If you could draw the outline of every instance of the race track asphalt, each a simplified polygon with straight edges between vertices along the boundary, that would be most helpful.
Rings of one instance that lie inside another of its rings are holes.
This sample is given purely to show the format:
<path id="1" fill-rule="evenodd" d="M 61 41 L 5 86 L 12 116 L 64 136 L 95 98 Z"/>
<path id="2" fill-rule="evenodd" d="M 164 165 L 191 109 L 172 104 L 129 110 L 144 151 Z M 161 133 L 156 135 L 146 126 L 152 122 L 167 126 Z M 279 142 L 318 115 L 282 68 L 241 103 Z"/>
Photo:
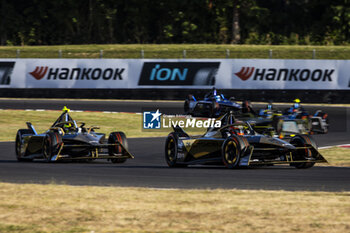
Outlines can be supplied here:
<path id="1" fill-rule="evenodd" d="M 48 163 L 38 160 L 34 162 L 17 162 L 15 158 L 14 142 L 0 142 L 0 181 L 18 183 L 51 183 L 81 185 L 101 185 L 164 188 L 198 188 L 203 189 L 224 188 L 276 190 L 338 191 L 350 191 L 350 168 L 332 167 L 314 167 L 310 169 L 297 169 L 287 166 L 278 166 L 230 170 L 219 166 L 191 166 L 187 168 L 168 168 L 164 159 L 164 148 L 165 138 L 130 138 L 129 143 L 130 152 L 135 155 L 135 159 L 127 161 L 123 164 L 113 164 L 105 161 L 83 162 L 70 162 Z M 72 109 L 79 110 L 138 112 L 145 108 L 164 109 L 170 113 L 182 110 L 182 102 L 163 102 L 95 101 L 70 101 L 38 100 L 0 100 L 1 109 L 61 109 L 63 104 Z M 329 113 L 332 123 L 330 133 L 325 135 L 315 135 L 316 142 L 322 146 L 350 143 L 349 129 L 348 108 L 321 107 L 324 111 Z M 311 111 L 318 107 L 310 107 Z"/>

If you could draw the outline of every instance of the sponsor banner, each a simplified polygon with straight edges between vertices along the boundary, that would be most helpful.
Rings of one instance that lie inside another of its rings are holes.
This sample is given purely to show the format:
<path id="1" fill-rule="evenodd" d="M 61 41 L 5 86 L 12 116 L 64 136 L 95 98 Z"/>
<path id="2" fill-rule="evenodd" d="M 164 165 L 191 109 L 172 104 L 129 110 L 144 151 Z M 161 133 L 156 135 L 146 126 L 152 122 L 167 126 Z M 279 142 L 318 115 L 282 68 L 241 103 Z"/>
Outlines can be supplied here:
<path id="1" fill-rule="evenodd" d="M 231 86 L 235 89 L 245 89 L 248 87 L 251 89 L 345 89 L 349 88 L 349 75 L 345 73 L 350 72 L 349 65 L 350 65 L 349 61 L 325 60 L 248 60 L 241 59 L 233 61 L 231 74 L 232 74 Z"/>
<path id="2" fill-rule="evenodd" d="M 193 86 L 198 86 L 202 85 L 207 86 L 214 86 L 217 73 L 221 62 L 144 62 L 142 70 L 140 76 L 138 84 L 140 86 L 146 85 L 151 86 L 172 86 L 176 85 Z"/>
<path id="3" fill-rule="evenodd" d="M 350 61 L 346 60 L 293 60 L 271 59 L 0 59 L 0 88 L 101 88 L 106 89 L 110 88 L 117 89 L 130 88 L 134 89 L 141 88 L 166 88 L 171 89 L 184 88 L 197 89 L 209 89 L 214 86 L 219 89 L 290 89 L 345 90 L 350 89 Z"/>
<path id="4" fill-rule="evenodd" d="M 128 88 L 128 81 L 127 77 L 128 63 L 122 60 L 115 61 L 107 59 L 105 60 L 98 59 L 94 60 L 88 59 L 73 59 L 69 60 L 31 60 L 26 62 L 26 87 L 31 88 Z"/>

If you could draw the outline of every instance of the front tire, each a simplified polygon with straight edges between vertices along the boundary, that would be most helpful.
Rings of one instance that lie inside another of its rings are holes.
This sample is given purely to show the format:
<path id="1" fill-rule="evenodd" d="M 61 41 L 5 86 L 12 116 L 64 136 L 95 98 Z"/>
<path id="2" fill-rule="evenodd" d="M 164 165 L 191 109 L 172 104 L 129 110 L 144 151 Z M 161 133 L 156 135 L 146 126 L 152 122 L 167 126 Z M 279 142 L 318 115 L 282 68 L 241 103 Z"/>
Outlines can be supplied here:
<path id="1" fill-rule="evenodd" d="M 126 149 L 128 149 L 128 144 L 126 136 L 123 132 L 113 132 L 109 135 L 108 142 L 109 143 L 117 143 L 117 142 L 121 143 L 124 147 Z M 110 156 L 114 156 L 117 154 L 122 154 L 123 156 L 127 153 L 126 152 L 121 146 L 117 145 L 115 146 L 111 146 L 108 148 L 109 154 Z M 110 160 L 113 163 L 122 163 L 126 162 L 126 158 L 114 158 Z"/>
<path id="2" fill-rule="evenodd" d="M 177 163 L 178 147 L 177 142 L 178 144 L 178 136 L 175 134 L 174 133 L 170 133 L 167 138 L 166 140 L 165 147 L 165 159 L 169 167 L 186 167 L 186 165 Z"/>
<path id="3" fill-rule="evenodd" d="M 52 157 L 58 154 L 58 153 L 63 141 L 62 140 L 62 136 L 57 132 L 48 132 L 45 136 L 43 143 L 43 155 L 47 162 L 51 162 L 52 161 Z"/>
<path id="4" fill-rule="evenodd" d="M 33 132 L 31 130 L 27 129 L 22 129 L 17 131 L 15 145 L 16 157 L 17 161 L 22 162 L 28 161 L 32 161 L 32 159 L 22 158 L 25 156 L 26 152 L 25 153 L 23 146 L 24 148 L 23 141 L 23 137 L 22 139 L 23 134 L 32 134 Z"/>
<path id="5" fill-rule="evenodd" d="M 231 169 L 239 167 L 240 157 L 241 159 L 242 148 L 242 144 L 239 139 L 238 137 L 234 136 L 232 137 L 227 138 L 223 144 L 222 149 L 222 160 L 224 164 L 226 167 Z"/>
<path id="6" fill-rule="evenodd" d="M 290 142 L 293 146 L 298 147 L 303 147 L 312 146 L 316 148 L 318 147 L 316 145 L 312 138 L 306 135 L 299 135 L 294 137 L 293 137 Z M 306 160 L 312 158 L 313 156 L 312 150 L 308 148 L 304 148 L 306 149 L 299 149 L 295 152 L 293 154 L 294 159 L 297 160 Z M 292 163 L 291 166 L 293 166 L 299 169 L 301 169 L 310 168 L 314 166 L 315 162 L 299 162 L 297 163 Z"/>

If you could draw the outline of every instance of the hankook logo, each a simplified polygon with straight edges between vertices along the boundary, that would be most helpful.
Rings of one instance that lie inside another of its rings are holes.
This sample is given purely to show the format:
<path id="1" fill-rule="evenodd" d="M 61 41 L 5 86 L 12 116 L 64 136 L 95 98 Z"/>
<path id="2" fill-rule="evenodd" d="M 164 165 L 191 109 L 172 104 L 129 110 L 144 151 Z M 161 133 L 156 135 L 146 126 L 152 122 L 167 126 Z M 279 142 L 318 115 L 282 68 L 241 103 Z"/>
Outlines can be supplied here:
<path id="1" fill-rule="evenodd" d="M 248 80 L 252 77 L 253 82 L 254 81 L 301 81 L 301 82 L 308 81 L 319 82 L 317 81 L 327 82 L 331 82 L 333 81 L 332 77 L 334 73 L 335 69 L 288 69 L 284 68 L 280 69 L 272 68 L 264 68 L 246 67 L 242 67 L 239 72 L 233 74 L 244 81 Z"/>
<path id="2" fill-rule="evenodd" d="M 28 73 L 37 80 L 41 80 L 46 76 L 46 80 L 57 80 L 55 79 L 64 80 L 100 80 L 98 79 L 107 80 L 123 80 L 123 72 L 126 70 L 123 68 L 104 68 L 106 69 L 98 68 L 50 68 L 47 66 L 38 66 L 31 72 Z"/>
<path id="3" fill-rule="evenodd" d="M 242 67 L 240 71 L 234 74 L 238 77 L 244 81 L 250 78 L 253 73 L 255 69 L 255 67 Z"/>
<path id="4" fill-rule="evenodd" d="M 39 80 L 43 78 L 47 72 L 48 68 L 46 65 L 46 67 L 40 66 L 42 67 L 37 66 L 33 72 L 30 72 L 30 73 L 35 79 Z"/>

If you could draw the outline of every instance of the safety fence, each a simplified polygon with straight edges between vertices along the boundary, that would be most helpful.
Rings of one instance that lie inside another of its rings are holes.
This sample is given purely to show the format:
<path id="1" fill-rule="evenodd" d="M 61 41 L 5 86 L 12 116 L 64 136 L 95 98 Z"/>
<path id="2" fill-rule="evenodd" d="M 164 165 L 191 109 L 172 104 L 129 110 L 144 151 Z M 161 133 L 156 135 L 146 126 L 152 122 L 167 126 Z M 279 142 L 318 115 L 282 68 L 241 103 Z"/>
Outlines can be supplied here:
<path id="1" fill-rule="evenodd" d="M 249 49 L 242 47 L 242 49 L 210 49 L 206 50 L 188 49 L 167 49 L 159 50 L 137 49 L 122 50 L 114 49 L 95 49 L 79 50 L 59 49 L 55 50 L 51 49 L 47 50 L 31 49 L 20 48 L 14 49 L 10 49 L 2 48 L 0 51 L 0 57 L 5 58 L 82 58 L 80 59 L 88 58 L 99 59 L 108 58 L 133 59 L 197 59 L 199 58 L 204 59 L 213 58 L 224 59 L 222 58 L 231 59 L 299 59 L 350 59 L 350 51 L 347 49 L 336 49 L 332 50 L 319 48 L 278 49 L 279 48 L 267 49 L 257 49 L 253 47 Z"/>

